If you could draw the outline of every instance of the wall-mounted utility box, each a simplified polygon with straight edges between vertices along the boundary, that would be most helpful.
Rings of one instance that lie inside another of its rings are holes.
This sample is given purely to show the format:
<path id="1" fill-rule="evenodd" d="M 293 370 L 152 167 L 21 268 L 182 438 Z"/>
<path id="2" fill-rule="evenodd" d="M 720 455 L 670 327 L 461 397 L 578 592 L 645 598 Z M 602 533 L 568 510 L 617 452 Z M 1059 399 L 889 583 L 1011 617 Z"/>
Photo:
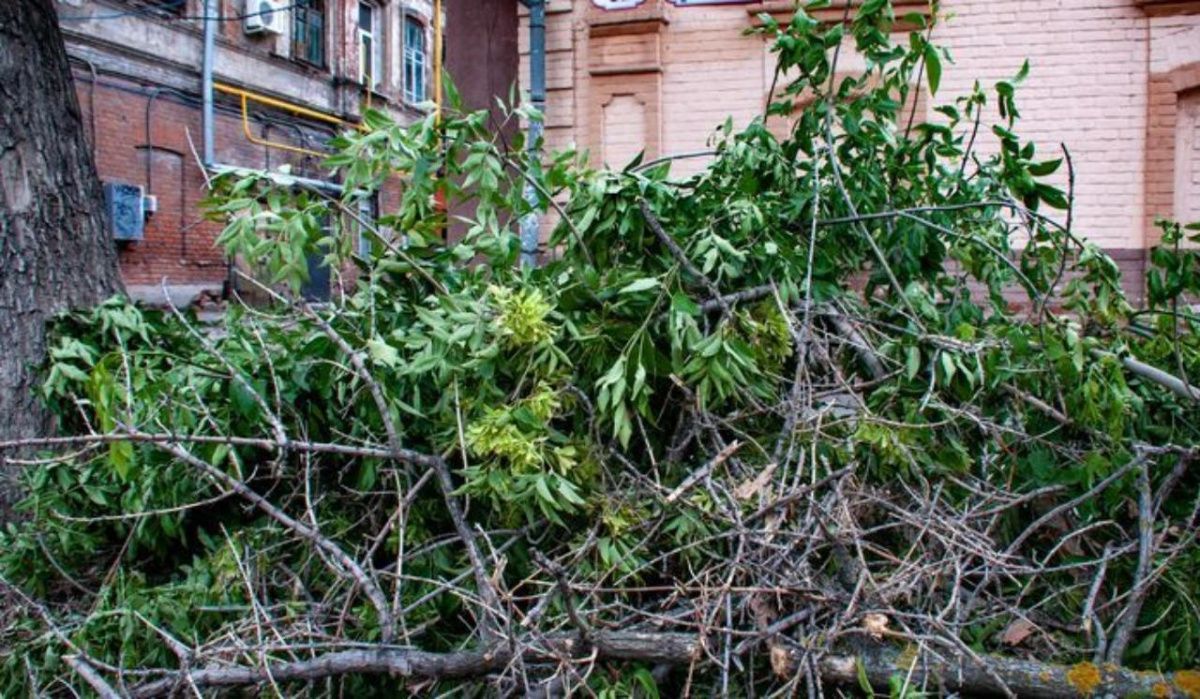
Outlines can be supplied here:
<path id="1" fill-rule="evenodd" d="M 139 241 L 143 239 L 145 223 L 144 192 L 141 186 L 122 183 L 105 183 L 104 187 L 106 210 L 110 232 L 115 241 Z"/>

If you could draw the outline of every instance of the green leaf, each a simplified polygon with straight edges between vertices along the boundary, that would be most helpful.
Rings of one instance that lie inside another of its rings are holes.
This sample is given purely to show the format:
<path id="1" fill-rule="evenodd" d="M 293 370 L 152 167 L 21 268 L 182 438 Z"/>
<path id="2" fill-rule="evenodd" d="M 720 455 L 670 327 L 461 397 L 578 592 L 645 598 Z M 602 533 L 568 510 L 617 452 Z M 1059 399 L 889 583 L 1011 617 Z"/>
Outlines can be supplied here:
<path id="1" fill-rule="evenodd" d="M 1031 164 L 1028 168 L 1028 172 L 1035 177 L 1040 177 L 1049 175 L 1056 171 L 1063 162 L 1062 158 Z"/>
<path id="2" fill-rule="evenodd" d="M 919 348 L 915 346 L 911 346 L 907 349 L 906 366 L 906 375 L 909 380 L 914 379 L 920 370 L 920 365 L 921 353 Z"/>
<path id="3" fill-rule="evenodd" d="M 548 504 L 553 505 L 551 506 L 558 505 L 547 483 L 547 478 L 544 476 L 540 476 L 535 479 L 535 487 L 540 497 Z"/>
<path id="4" fill-rule="evenodd" d="M 691 316 L 699 315 L 701 311 L 701 307 L 686 294 L 682 292 L 677 292 L 671 296 L 671 304 L 672 310 Z"/>
<path id="5" fill-rule="evenodd" d="M 133 445 L 127 441 L 115 441 L 110 444 L 109 455 L 110 462 L 121 481 L 127 481 L 132 465 L 134 453 Z"/>
<path id="6" fill-rule="evenodd" d="M 954 377 L 956 370 L 956 365 L 953 358 L 949 352 L 942 352 L 940 356 L 940 360 L 946 382 L 949 383 Z"/>
<path id="7" fill-rule="evenodd" d="M 397 350 L 380 337 L 377 336 L 367 342 L 369 355 L 373 362 L 390 368 L 394 368 L 400 363 L 400 356 Z"/>
<path id="8" fill-rule="evenodd" d="M 1038 197 L 1048 205 L 1054 208 L 1062 210 L 1069 208 L 1069 203 L 1064 193 L 1060 190 L 1051 186 L 1042 184 L 1038 184 L 1036 189 Z"/>
<path id="9" fill-rule="evenodd" d="M 228 385 L 230 398 L 234 409 L 239 416 L 243 418 L 256 418 L 259 413 L 259 408 L 258 403 L 253 393 L 244 385 L 242 381 L 230 381 Z"/>
<path id="10" fill-rule="evenodd" d="M 862 6 L 859 11 L 858 16 L 861 17 L 867 16 L 879 12 L 886 4 L 887 0 L 867 0 Z"/>
<path id="11" fill-rule="evenodd" d="M 658 278 L 652 277 L 643 277 L 623 287 L 618 293 L 623 294 L 635 293 L 648 290 L 659 286 L 660 282 Z"/>
<path id="12" fill-rule="evenodd" d="M 942 73 L 942 67 L 941 58 L 937 49 L 931 44 L 925 43 L 924 54 L 928 82 L 931 95 L 936 95 L 940 84 Z"/>
<path id="13" fill-rule="evenodd" d="M 869 679 L 865 665 L 861 658 L 856 655 L 855 660 L 856 676 L 860 689 L 864 692 L 866 696 L 874 696 L 874 691 Z"/>
<path id="14" fill-rule="evenodd" d="M 1013 82 L 1018 84 L 1024 81 L 1029 74 L 1030 70 L 1030 63 L 1028 59 L 1023 62 L 1022 66 L 1014 78 Z"/>

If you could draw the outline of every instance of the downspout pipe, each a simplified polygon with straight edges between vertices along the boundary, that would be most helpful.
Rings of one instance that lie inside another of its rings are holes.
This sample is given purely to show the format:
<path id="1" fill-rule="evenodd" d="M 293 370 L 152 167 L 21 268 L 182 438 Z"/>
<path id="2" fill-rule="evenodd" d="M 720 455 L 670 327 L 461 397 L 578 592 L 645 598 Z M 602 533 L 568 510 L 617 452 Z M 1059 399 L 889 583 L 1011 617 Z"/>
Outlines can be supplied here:
<path id="1" fill-rule="evenodd" d="M 529 10 L 530 64 L 530 98 L 533 104 L 544 117 L 539 121 L 529 121 L 527 137 L 527 149 L 530 160 L 540 157 L 539 143 L 542 139 L 546 104 L 546 75 L 545 0 L 520 0 Z M 538 193 L 532 184 L 526 184 L 524 195 L 526 200 L 534 210 L 521 219 L 521 261 L 524 266 L 536 266 L 540 235 L 540 217 L 537 211 Z"/>
<path id="2" fill-rule="evenodd" d="M 201 164 L 205 171 L 211 173 L 234 172 L 240 176 L 253 173 L 264 175 L 271 175 L 267 171 L 239 167 L 217 163 L 215 156 L 215 132 L 214 67 L 219 0 L 203 0 L 203 42 L 201 68 L 202 124 L 202 143 Z M 315 188 L 336 196 L 342 194 L 343 188 L 337 183 L 294 177 L 289 179 L 291 183 Z M 223 297 L 228 298 L 235 287 L 234 259 L 230 257 L 226 259 L 227 273 Z"/>
<path id="3" fill-rule="evenodd" d="M 217 20 L 217 0 L 203 0 L 203 48 L 201 72 L 202 76 L 202 164 L 207 169 L 211 169 L 215 163 L 214 149 L 215 133 L 214 92 L 214 63 Z"/>

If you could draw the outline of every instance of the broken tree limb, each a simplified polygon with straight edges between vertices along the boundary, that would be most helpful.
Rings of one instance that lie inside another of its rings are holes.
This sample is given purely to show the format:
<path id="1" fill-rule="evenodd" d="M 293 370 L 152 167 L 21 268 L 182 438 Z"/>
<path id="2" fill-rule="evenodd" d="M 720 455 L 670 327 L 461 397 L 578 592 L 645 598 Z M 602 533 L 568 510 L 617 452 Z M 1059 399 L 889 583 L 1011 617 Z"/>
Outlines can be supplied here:
<path id="1" fill-rule="evenodd" d="M 687 273 L 698 279 L 704 286 L 710 295 L 710 301 L 716 302 L 724 315 L 729 317 L 731 309 L 724 299 L 717 285 L 692 263 L 680 246 L 666 232 L 645 199 L 641 198 L 639 202 L 641 212 L 648 226 L 659 240 Z"/>
<path id="2" fill-rule="evenodd" d="M 910 687 L 927 686 L 971 696 L 1003 695 L 1007 690 L 1019 696 L 1040 699 L 1064 699 L 1085 696 L 1126 696 L 1193 697 L 1200 683 L 1200 672 L 1186 671 L 1165 674 L 1133 671 L 1113 665 L 1082 663 L 1070 666 L 981 654 L 979 662 L 963 657 L 934 658 L 917 654 L 914 647 L 880 643 L 862 647 L 857 653 L 825 655 L 817 664 L 821 679 L 832 684 L 857 685 L 862 674 L 872 686 L 886 691 L 893 675 L 910 676 Z M 486 649 L 441 653 L 395 647 L 363 648 L 331 652 L 300 661 L 282 661 L 263 666 L 192 668 L 187 678 L 199 689 L 246 687 L 268 682 L 311 681 L 347 674 L 386 675 L 418 679 L 472 679 L 501 670 L 517 657 L 511 646 L 497 644 Z M 582 643 L 576 634 L 551 636 L 545 640 L 552 648 L 522 644 L 521 657 L 528 661 L 553 660 L 552 650 L 566 656 L 589 657 L 593 651 L 597 659 L 675 665 L 704 662 L 702 638 L 692 634 L 662 632 L 596 631 L 592 644 Z M 130 695 L 138 699 L 168 696 L 185 678 L 183 671 L 133 688 Z M 792 652 L 775 665 L 776 671 L 798 672 L 799 654 Z"/>
<path id="3" fill-rule="evenodd" d="M 667 503 L 673 503 L 706 477 L 717 467 L 728 459 L 741 447 L 741 443 L 735 440 L 725 447 L 714 457 L 692 473 L 664 498 Z"/>
<path id="4" fill-rule="evenodd" d="M 198 458 L 179 444 L 155 444 L 159 449 L 172 455 L 246 500 L 276 522 L 302 539 L 308 541 L 327 555 L 330 561 L 337 562 L 330 569 L 360 586 L 376 611 L 383 637 L 390 640 L 395 624 L 387 599 L 375 576 L 368 574 L 364 567 L 341 546 L 321 533 L 319 529 L 293 517 L 242 481 Z"/>
<path id="5" fill-rule="evenodd" d="M 966 658 L 946 660 L 918 656 L 912 647 L 900 648 L 890 645 L 877 645 L 856 655 L 826 656 L 819 663 L 820 674 L 825 681 L 848 685 L 858 683 L 860 666 L 872 687 L 886 691 L 893 676 L 909 677 L 909 686 L 916 688 L 927 686 L 941 692 L 956 692 L 964 696 L 1001 696 L 1011 693 L 1023 698 L 1042 699 L 1062 699 L 1093 696 L 1113 696 L 1196 697 L 1200 674 L 1191 670 L 1172 673 L 1138 672 L 1110 664 L 1098 665 L 1086 662 L 1068 666 L 992 655 L 981 655 L 982 664 Z M 1003 680 L 1004 686 L 998 684 L 997 679 Z"/>
<path id="6" fill-rule="evenodd" d="M 879 380 L 886 375 L 886 371 L 877 353 L 870 345 L 856 326 L 844 316 L 824 306 L 818 306 L 816 312 L 826 318 L 836 333 L 842 337 L 852 349 L 869 373 L 871 379 Z"/>
<path id="7" fill-rule="evenodd" d="M 119 699 L 119 693 L 106 681 L 98 673 L 88 662 L 78 655 L 63 655 L 63 661 L 86 682 L 101 699 Z"/>
<path id="8" fill-rule="evenodd" d="M 272 663 L 267 666 L 213 667 L 192 669 L 187 678 L 198 688 L 228 688 L 252 686 L 268 682 L 309 681 L 349 674 L 369 675 L 375 674 L 424 679 L 460 679 L 479 678 L 503 668 L 515 659 L 516 655 L 508 644 L 496 644 L 485 649 L 442 653 L 395 647 L 362 648 L 328 653 L 304 660 Z M 599 658 L 615 660 L 633 660 L 675 665 L 693 662 L 701 658 L 701 639 L 693 634 L 597 631 L 593 636 L 592 645 Z M 526 659 L 553 658 L 552 650 L 566 656 L 587 655 L 588 650 L 576 634 L 547 637 L 550 649 L 526 645 L 522 656 Z M 184 679 L 183 672 L 133 688 L 130 695 L 137 699 L 145 699 L 170 695 Z"/>
<path id="9" fill-rule="evenodd" d="M 1140 378 L 1157 384 L 1169 390 L 1182 398 L 1193 401 L 1200 402 L 1200 388 L 1193 386 L 1184 380 L 1150 365 L 1128 356 L 1123 356 L 1120 360 L 1124 368 Z"/>

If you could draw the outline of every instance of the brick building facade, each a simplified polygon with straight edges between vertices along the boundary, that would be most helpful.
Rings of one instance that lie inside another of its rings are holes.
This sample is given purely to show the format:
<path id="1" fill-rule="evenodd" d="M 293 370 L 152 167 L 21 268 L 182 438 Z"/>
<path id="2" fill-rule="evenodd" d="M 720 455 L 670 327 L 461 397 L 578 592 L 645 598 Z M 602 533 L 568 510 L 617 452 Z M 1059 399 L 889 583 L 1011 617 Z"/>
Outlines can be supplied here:
<path id="1" fill-rule="evenodd" d="M 205 195 L 205 170 L 201 167 L 203 26 L 209 17 L 215 24 L 214 78 L 215 84 L 214 161 L 241 168 L 275 170 L 286 165 L 292 174 L 317 179 L 329 177 L 319 164 L 328 140 L 339 131 L 356 125 L 366 106 L 386 109 L 399 121 L 408 122 L 425 116 L 423 103 L 432 98 L 433 0 L 211 0 L 217 15 L 205 15 L 205 0 L 58 0 L 59 17 L 70 57 L 87 133 L 102 181 L 141 187 L 148 205 L 141 240 L 119 243 L 122 274 L 132 295 L 148 300 L 158 299 L 164 278 L 174 298 L 189 300 L 221 293 L 228 276 L 228 261 L 213 244 L 221 226 L 205 219 L 199 203 Z M 444 0 L 443 15 L 446 67 L 451 74 L 471 74 L 461 85 L 464 100 L 472 107 L 489 107 L 495 94 L 506 95 L 517 77 L 517 0 Z M 396 194 L 394 186 L 382 193 L 382 207 Z"/>
<path id="2" fill-rule="evenodd" d="M 941 0 L 943 21 L 933 39 L 949 47 L 955 62 L 946 66 L 937 100 L 922 99 L 919 108 L 931 119 L 935 102 L 968 92 L 976 79 L 985 86 L 1013 75 L 1027 57 L 1033 71 L 1018 95 L 1023 117 L 1020 133 L 1050 149 L 1063 142 L 1071 149 L 1077 172 L 1077 229 L 1105 248 L 1138 280 L 1147 247 L 1156 241 L 1155 216 L 1200 220 L 1200 0 Z M 763 38 L 743 34 L 763 11 L 782 21 L 789 19 L 795 3 L 784 0 L 549 0 L 547 11 L 547 141 L 553 147 L 572 143 L 591 152 L 592 161 L 621 166 L 644 148 L 647 159 L 702 150 L 715 128 L 729 116 L 742 125 L 762 113 L 775 66 Z M 929 11 L 927 0 L 896 0 L 897 14 Z M 849 0 L 835 0 L 821 12 L 829 21 L 839 21 Z M 684 174 L 704 167 L 704 158 L 677 161 L 673 171 Z M 843 66 L 854 60 L 850 49 L 843 52 Z M 523 43 L 523 71 L 529 47 Z"/>

